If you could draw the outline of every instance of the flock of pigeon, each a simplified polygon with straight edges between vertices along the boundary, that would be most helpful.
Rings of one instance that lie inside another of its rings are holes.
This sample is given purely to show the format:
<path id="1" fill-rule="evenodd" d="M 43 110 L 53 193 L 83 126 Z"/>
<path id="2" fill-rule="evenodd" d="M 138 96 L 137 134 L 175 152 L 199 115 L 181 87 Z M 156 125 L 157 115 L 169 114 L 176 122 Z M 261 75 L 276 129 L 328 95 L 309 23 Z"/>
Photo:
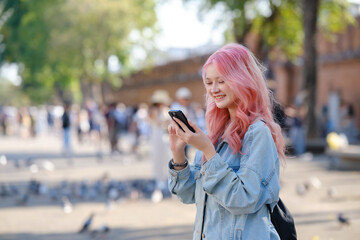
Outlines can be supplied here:
<path id="1" fill-rule="evenodd" d="M 111 179 L 106 171 L 98 180 L 92 181 L 84 180 L 79 182 L 64 180 L 56 184 L 52 185 L 33 179 L 26 183 L 21 185 L 17 185 L 10 183 L 0 183 L 0 198 L 10 198 L 14 199 L 13 204 L 20 206 L 34 205 L 35 201 L 31 202 L 32 198 L 36 199 L 36 203 L 39 204 L 37 196 L 42 196 L 43 201 L 53 204 L 57 204 L 62 207 L 64 213 L 69 214 L 73 212 L 73 206 L 82 202 L 87 202 L 91 201 L 102 202 L 105 204 L 107 210 L 111 210 L 115 205 L 120 203 L 125 200 L 130 200 L 149 199 L 155 203 L 162 201 L 165 198 L 170 198 L 171 194 L 167 188 L 159 189 L 155 180 L 149 179 L 117 180 Z M 80 229 L 79 233 L 89 232 L 93 237 L 104 234 L 110 231 L 109 227 L 105 225 L 90 231 L 90 225 L 95 215 L 93 212 L 84 222 Z M 32 173 L 37 173 L 41 167 L 45 170 L 50 171 L 54 171 L 54 164 L 50 161 L 43 161 L 40 167 L 31 161 L 27 166 Z M 0 155 L 0 166 L 4 167 L 9 164 L 5 155 Z M 16 160 L 13 164 L 17 164 Z"/>
<path id="2" fill-rule="evenodd" d="M 312 189 L 321 189 L 322 187 L 322 183 L 318 177 L 312 177 L 303 182 L 299 183 L 296 184 L 296 192 L 298 196 L 305 196 Z M 335 200 L 338 196 L 338 192 L 336 188 L 332 186 L 327 188 L 327 195 L 328 199 L 333 199 Z M 337 220 L 341 227 L 345 225 L 350 225 L 350 223 L 349 218 L 345 217 L 343 213 L 338 213 L 337 218 Z"/>
<path id="3" fill-rule="evenodd" d="M 73 204 L 85 201 L 103 201 L 109 211 L 116 203 L 125 200 L 137 200 L 141 198 L 150 199 L 155 203 L 161 201 L 162 199 L 171 197 L 171 193 L 166 188 L 159 190 L 155 181 L 150 179 L 118 180 L 111 180 L 106 172 L 102 177 L 94 182 L 90 182 L 86 180 L 79 182 L 71 182 L 64 180 L 56 185 L 50 186 L 43 182 L 33 179 L 28 182 L 26 186 L 17 186 L 13 184 L 9 184 L 1 183 L 0 188 L 0 198 L 10 197 L 14 198 L 15 205 L 27 205 L 32 196 L 43 196 L 53 203 L 60 204 L 65 214 L 70 214 L 73 210 Z M 300 196 L 304 196 L 312 189 L 320 189 L 323 185 L 318 177 L 311 177 L 307 181 L 296 184 L 296 193 Z M 78 233 L 89 232 L 93 237 L 100 236 L 109 232 L 110 230 L 108 226 L 104 225 L 94 230 L 90 230 L 90 226 L 95 214 L 93 212 L 84 222 Z M 340 226 L 349 225 L 350 223 L 349 219 L 340 212 L 337 217 Z M 39 172 L 39 166 L 30 160 L 26 160 L 26 164 L 29 168 L 30 172 L 35 173 Z M 41 167 L 45 170 L 51 172 L 55 169 L 54 164 L 50 161 L 43 161 Z M 333 187 L 327 188 L 327 194 L 329 198 L 334 199 L 337 195 L 337 190 Z M 0 155 L 0 166 L 6 166 L 8 162 L 5 155 Z M 19 161 L 14 161 L 15 167 L 18 167 Z"/>

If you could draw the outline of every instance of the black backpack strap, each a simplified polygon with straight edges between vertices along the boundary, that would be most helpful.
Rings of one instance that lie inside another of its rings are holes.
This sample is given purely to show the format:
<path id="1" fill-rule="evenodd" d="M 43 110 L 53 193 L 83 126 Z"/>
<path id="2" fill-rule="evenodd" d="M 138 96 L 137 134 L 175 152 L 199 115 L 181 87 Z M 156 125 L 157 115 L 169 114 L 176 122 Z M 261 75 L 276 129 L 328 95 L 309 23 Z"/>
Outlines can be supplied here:
<path id="1" fill-rule="evenodd" d="M 290 212 L 286 207 L 282 201 L 280 198 L 278 202 L 275 206 L 272 213 L 271 210 L 270 205 L 266 204 L 269 210 L 271 218 L 271 221 L 279 235 L 281 240 L 296 240 L 297 238 L 296 230 L 294 220 Z"/>

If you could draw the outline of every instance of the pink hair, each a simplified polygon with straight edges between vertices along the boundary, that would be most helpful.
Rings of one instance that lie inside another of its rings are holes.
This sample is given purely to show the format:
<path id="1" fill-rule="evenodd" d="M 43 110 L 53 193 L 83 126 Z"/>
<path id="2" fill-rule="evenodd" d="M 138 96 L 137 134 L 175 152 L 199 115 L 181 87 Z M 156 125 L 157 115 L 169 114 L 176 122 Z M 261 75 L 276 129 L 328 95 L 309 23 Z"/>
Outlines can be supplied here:
<path id="1" fill-rule="evenodd" d="M 272 97 L 269 90 L 266 85 L 263 73 L 264 68 L 247 48 L 239 44 L 228 44 L 218 50 L 210 56 L 204 65 L 202 74 L 205 82 L 207 67 L 212 63 L 222 76 L 224 81 L 228 84 L 233 91 L 235 96 L 238 100 L 237 103 L 236 118 L 231 121 L 230 115 L 227 109 L 219 109 L 212 98 L 208 94 L 206 97 L 206 122 L 209 136 L 214 146 L 220 138 L 228 141 L 231 148 L 236 152 L 240 152 L 242 145 L 242 140 L 250 125 L 259 119 L 263 119 L 270 130 L 279 155 L 281 159 L 285 160 L 285 145 L 280 126 L 274 120 L 272 114 Z"/>

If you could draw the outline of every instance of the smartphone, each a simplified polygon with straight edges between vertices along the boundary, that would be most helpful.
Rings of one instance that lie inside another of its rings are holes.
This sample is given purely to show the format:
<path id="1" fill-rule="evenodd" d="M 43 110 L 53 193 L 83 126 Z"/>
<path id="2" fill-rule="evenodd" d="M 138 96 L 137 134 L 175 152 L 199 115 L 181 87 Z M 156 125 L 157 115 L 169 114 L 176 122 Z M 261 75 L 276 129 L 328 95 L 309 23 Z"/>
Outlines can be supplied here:
<path id="1" fill-rule="evenodd" d="M 195 131 L 190 125 L 188 122 L 187 118 L 186 117 L 182 111 L 180 110 L 171 110 L 168 112 L 171 118 L 173 119 L 174 117 L 178 119 L 184 123 L 188 128 L 191 131 L 195 133 Z M 183 128 L 177 123 L 178 127 L 179 126 L 181 130 L 185 132 Z"/>

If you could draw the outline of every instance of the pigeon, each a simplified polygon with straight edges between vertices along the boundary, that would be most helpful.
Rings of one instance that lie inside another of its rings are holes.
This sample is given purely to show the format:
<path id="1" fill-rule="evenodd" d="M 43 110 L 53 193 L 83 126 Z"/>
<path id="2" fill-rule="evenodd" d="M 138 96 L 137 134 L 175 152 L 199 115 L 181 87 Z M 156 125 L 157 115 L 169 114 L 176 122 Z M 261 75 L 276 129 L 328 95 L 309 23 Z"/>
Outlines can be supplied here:
<path id="1" fill-rule="evenodd" d="M 329 198 L 333 199 L 337 194 L 337 191 L 335 187 L 329 187 L 327 190 L 327 194 Z"/>
<path id="2" fill-rule="evenodd" d="M 89 230 L 89 228 L 92 222 L 92 218 L 93 219 L 95 214 L 93 213 L 92 212 L 88 218 L 87 218 L 82 227 L 79 231 L 79 233 L 83 233 Z"/>
<path id="3" fill-rule="evenodd" d="M 5 197 L 10 196 L 8 187 L 6 185 L 2 184 L 0 188 L 0 195 L 1 197 Z"/>
<path id="4" fill-rule="evenodd" d="M 43 161 L 42 163 L 42 167 L 49 172 L 53 172 L 55 169 L 55 165 L 50 161 Z"/>
<path id="5" fill-rule="evenodd" d="M 4 166 L 7 165 L 7 161 L 8 163 L 6 156 L 5 155 L 1 155 L 0 158 L 0 164 Z"/>
<path id="6" fill-rule="evenodd" d="M 85 199 L 87 197 L 88 193 L 88 187 L 86 181 L 82 181 L 80 185 L 80 188 L 78 193 L 80 198 L 83 199 Z"/>
<path id="7" fill-rule="evenodd" d="M 305 185 L 301 183 L 298 183 L 296 186 L 296 192 L 299 196 L 303 196 L 307 191 L 307 189 Z"/>
<path id="8" fill-rule="evenodd" d="M 57 195 L 59 195 L 56 189 L 54 188 L 52 188 L 50 189 L 48 194 L 51 200 L 53 201 L 57 201 L 59 196 Z"/>
<path id="9" fill-rule="evenodd" d="M 36 164 L 32 164 L 31 166 L 30 164 L 29 170 L 30 168 L 30 172 L 34 174 L 37 173 L 38 173 L 39 169 L 38 165 Z"/>
<path id="10" fill-rule="evenodd" d="M 16 203 L 16 205 L 22 206 L 27 204 L 27 203 L 29 199 L 29 193 L 26 192 L 23 196 L 23 197 L 19 199 Z"/>
<path id="11" fill-rule="evenodd" d="M 20 168 L 20 163 L 19 159 L 14 159 L 14 164 L 15 168 Z"/>
<path id="12" fill-rule="evenodd" d="M 163 195 L 161 191 L 162 190 L 158 190 L 158 189 L 154 191 L 151 197 L 152 202 L 154 203 L 158 203 L 162 201 L 163 199 Z"/>
<path id="13" fill-rule="evenodd" d="M 34 160 L 30 157 L 29 157 L 25 159 L 26 166 L 30 166 L 34 164 Z"/>
<path id="14" fill-rule="evenodd" d="M 344 214 L 340 213 L 339 212 L 338 217 L 337 219 L 341 226 L 346 225 L 350 225 L 349 219 L 342 215 Z"/>
<path id="15" fill-rule="evenodd" d="M 68 213 L 67 214 L 72 212 L 72 205 L 70 201 L 67 197 L 63 196 L 65 197 L 62 197 L 62 205 L 64 213 Z"/>
<path id="16" fill-rule="evenodd" d="M 103 235 L 107 234 L 110 230 L 110 228 L 108 226 L 104 225 L 103 225 L 98 228 L 92 231 L 91 234 L 92 237 L 95 237 L 99 235 Z"/>
<path id="17" fill-rule="evenodd" d="M 319 178 L 315 177 L 310 177 L 312 178 L 309 178 L 308 182 L 309 182 L 311 186 L 317 189 L 320 189 L 322 186 L 322 184 Z"/>
<path id="18" fill-rule="evenodd" d="M 115 188 L 111 188 L 110 190 L 109 188 L 108 197 L 110 200 L 116 200 L 119 196 L 119 191 Z"/>
<path id="19" fill-rule="evenodd" d="M 9 188 L 12 195 L 17 196 L 19 193 L 19 189 L 14 185 L 10 185 Z"/>

